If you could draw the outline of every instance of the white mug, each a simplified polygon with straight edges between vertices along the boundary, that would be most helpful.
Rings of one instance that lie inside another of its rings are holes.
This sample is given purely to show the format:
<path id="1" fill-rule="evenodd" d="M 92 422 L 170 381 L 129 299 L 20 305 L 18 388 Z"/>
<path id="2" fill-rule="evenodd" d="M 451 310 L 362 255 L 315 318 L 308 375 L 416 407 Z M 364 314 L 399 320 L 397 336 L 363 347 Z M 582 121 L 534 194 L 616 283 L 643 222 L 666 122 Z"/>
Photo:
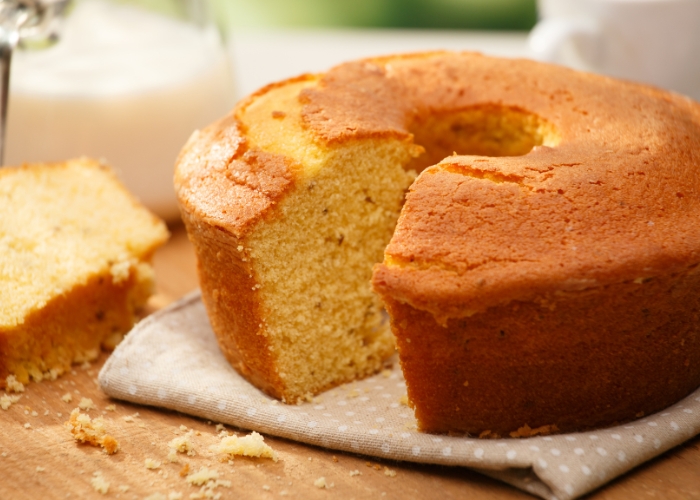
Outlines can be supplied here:
<path id="1" fill-rule="evenodd" d="M 578 69 L 597 72 L 620 78 L 651 84 L 681 93 L 700 101 L 700 0 L 538 0 L 539 22 L 531 32 L 528 40 L 531 53 L 535 59 L 566 65 Z"/>

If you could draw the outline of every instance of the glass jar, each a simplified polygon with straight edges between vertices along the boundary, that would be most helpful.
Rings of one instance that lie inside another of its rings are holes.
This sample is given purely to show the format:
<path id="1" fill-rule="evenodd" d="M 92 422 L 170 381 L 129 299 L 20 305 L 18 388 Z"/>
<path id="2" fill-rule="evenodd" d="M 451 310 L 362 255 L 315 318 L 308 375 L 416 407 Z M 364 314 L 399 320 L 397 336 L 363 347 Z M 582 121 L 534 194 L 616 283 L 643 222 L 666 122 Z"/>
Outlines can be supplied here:
<path id="1" fill-rule="evenodd" d="M 193 131 L 226 114 L 234 100 L 230 61 L 218 29 L 210 14 L 208 0 L 76 0 L 67 10 L 57 42 L 47 47 L 22 47 L 22 40 L 12 59 L 5 164 L 17 165 L 27 162 L 60 161 L 75 157 L 86 156 L 102 159 L 114 168 L 132 193 L 157 214 L 168 220 L 176 219 L 178 215 L 172 180 L 173 166 L 179 151 Z"/>

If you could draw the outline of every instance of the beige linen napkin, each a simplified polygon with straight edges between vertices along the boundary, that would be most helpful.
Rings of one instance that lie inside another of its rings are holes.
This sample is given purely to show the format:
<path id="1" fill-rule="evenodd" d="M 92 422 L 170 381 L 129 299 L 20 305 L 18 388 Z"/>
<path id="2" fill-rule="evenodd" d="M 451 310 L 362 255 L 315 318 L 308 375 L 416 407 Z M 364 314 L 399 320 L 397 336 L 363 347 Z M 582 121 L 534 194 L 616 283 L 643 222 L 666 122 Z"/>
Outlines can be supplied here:
<path id="1" fill-rule="evenodd" d="M 523 439 L 490 440 L 433 435 L 418 432 L 412 410 L 401 402 L 407 388 L 398 364 L 373 377 L 329 390 L 309 403 L 291 406 L 280 403 L 252 386 L 233 370 L 220 352 L 199 295 L 195 293 L 140 322 L 108 360 L 99 376 L 100 385 L 108 395 L 137 403 L 164 407 L 215 421 L 328 448 L 397 460 L 469 467 L 546 499 L 571 499 L 586 493 L 690 438 L 700 432 L 700 390 L 664 411 L 627 425 L 590 432 Z"/>

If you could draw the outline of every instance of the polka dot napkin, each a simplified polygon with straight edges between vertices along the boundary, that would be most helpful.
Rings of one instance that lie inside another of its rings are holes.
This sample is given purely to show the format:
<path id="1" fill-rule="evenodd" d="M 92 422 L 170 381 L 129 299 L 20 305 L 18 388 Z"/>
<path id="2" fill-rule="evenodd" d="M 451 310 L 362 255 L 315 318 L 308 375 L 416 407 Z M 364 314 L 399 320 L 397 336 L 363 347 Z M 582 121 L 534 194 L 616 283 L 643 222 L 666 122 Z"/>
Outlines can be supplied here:
<path id="1" fill-rule="evenodd" d="M 267 396 L 249 384 L 232 369 L 219 350 L 198 293 L 193 294 L 139 323 L 108 360 L 99 376 L 100 385 L 108 395 L 137 403 L 164 407 L 215 421 L 328 448 L 399 460 L 469 467 L 546 499 L 571 499 L 584 494 L 690 438 L 700 432 L 700 389 L 664 412 L 622 426 L 591 432 L 522 439 L 485 440 L 418 433 L 412 410 L 401 402 L 407 390 L 398 364 L 373 377 L 325 392 L 310 403 L 292 406 L 285 405 Z"/>

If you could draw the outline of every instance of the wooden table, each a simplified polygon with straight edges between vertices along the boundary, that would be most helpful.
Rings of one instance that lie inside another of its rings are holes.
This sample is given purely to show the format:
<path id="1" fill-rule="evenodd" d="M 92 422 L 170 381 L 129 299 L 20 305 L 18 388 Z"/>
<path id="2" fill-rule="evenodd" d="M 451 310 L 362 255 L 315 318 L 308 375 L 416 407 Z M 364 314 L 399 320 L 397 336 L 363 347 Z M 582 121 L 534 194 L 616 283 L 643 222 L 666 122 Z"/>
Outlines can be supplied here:
<path id="1" fill-rule="evenodd" d="M 528 499 L 530 495 L 466 469 L 390 462 L 310 446 L 268 436 L 266 440 L 279 454 L 280 460 L 236 458 L 232 464 L 217 462 L 205 450 L 217 441 L 215 423 L 168 411 L 112 400 L 104 395 L 96 384 L 96 377 L 108 354 L 104 354 L 89 367 L 76 366 L 72 372 L 54 381 L 30 384 L 19 402 L 0 414 L 0 500 L 31 499 L 102 498 L 92 487 L 91 480 L 97 472 L 110 486 L 105 498 L 142 499 L 154 494 L 181 493 L 184 499 L 200 492 L 199 488 L 188 484 L 180 474 L 186 463 L 193 472 L 204 466 L 218 471 L 221 479 L 231 481 L 230 487 L 221 486 L 215 490 L 223 499 L 270 498 L 287 497 L 305 499 L 325 498 L 428 499 Z M 596 499 L 700 499 L 700 438 L 696 438 L 623 476 L 590 496 Z M 197 287 L 194 253 L 181 226 L 175 226 L 170 242 L 154 257 L 159 291 L 151 302 L 158 308 Z M 97 408 L 89 412 L 92 418 L 102 414 L 111 433 L 119 442 L 122 450 L 110 457 L 97 448 L 75 443 L 64 423 L 82 397 L 91 398 Z M 169 463 L 166 459 L 169 440 L 184 433 L 180 426 L 195 430 L 194 442 L 201 453 L 191 457 L 181 455 L 181 463 Z M 163 463 L 158 469 L 150 470 L 144 466 L 148 457 Z M 320 489 L 313 482 L 322 476 L 332 488 Z M 69 392 L 73 402 L 64 402 L 61 397 Z M 385 467 L 396 472 L 395 476 L 386 475 Z M 106 409 L 116 403 L 115 412 Z M 350 476 L 356 470 L 362 474 Z"/>

